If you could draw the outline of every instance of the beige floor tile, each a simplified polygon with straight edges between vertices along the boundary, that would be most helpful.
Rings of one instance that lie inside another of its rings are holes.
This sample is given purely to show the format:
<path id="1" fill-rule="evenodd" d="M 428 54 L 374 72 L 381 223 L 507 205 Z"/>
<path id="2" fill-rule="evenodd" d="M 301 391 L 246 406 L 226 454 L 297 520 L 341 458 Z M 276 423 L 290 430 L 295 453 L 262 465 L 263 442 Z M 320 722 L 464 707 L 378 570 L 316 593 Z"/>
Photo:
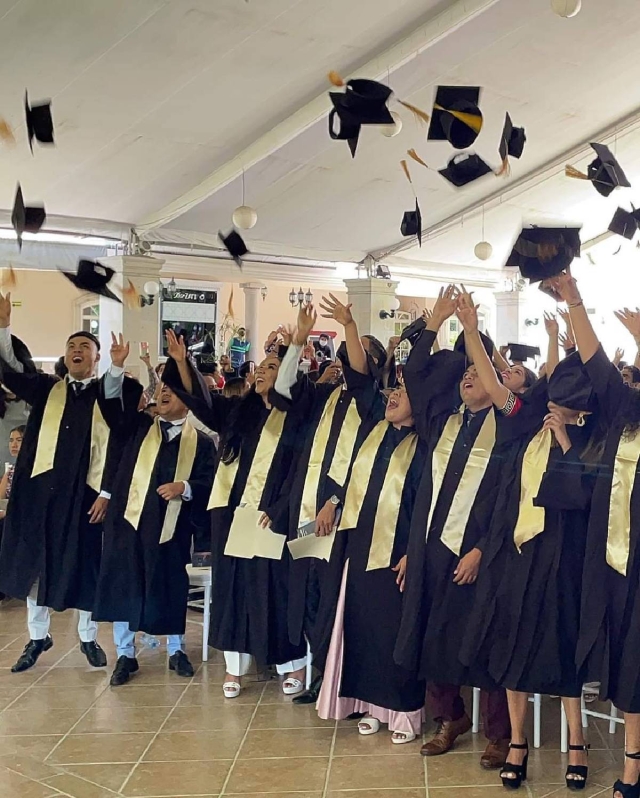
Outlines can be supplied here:
<path id="1" fill-rule="evenodd" d="M 270 681 L 263 683 L 265 686 L 264 694 L 261 703 L 264 704 L 291 704 L 294 697 L 284 695 L 282 691 L 282 687 L 280 679 L 271 679 Z"/>
<path id="2" fill-rule="evenodd" d="M 111 707 L 115 708 L 136 707 L 173 707 L 184 692 L 184 685 L 180 684 L 144 685 L 137 684 L 133 681 L 125 685 L 117 688 L 107 687 L 100 695 L 95 707 Z"/>
<path id="3" fill-rule="evenodd" d="M 242 705 L 234 705 L 232 701 L 213 711 L 206 707 L 177 707 L 167 721 L 163 730 L 167 732 L 176 731 L 227 730 L 237 731 L 246 729 L 254 711 L 254 707 Z"/>
<path id="4" fill-rule="evenodd" d="M 204 731 L 160 733 L 156 738 L 142 761 L 178 761 L 232 759 L 236 756 L 245 732 L 241 730 L 237 731 L 227 730 L 223 731 Z"/>
<path id="5" fill-rule="evenodd" d="M 133 768 L 133 764 L 96 764 L 86 765 L 80 764 L 63 766 L 64 771 L 76 775 L 85 780 L 94 784 L 108 789 L 117 792 Z"/>
<path id="6" fill-rule="evenodd" d="M 3 632 L 4 633 L 0 633 L 0 651 L 4 650 L 9 646 L 18 640 L 22 640 L 22 636 L 15 633 L 11 633 L 7 634 Z M 3 621 L 3 617 L 0 612 L 0 628 L 4 628 Z"/>
<path id="7" fill-rule="evenodd" d="M 0 712 L 4 709 L 24 692 L 25 688 L 15 687 L 11 688 L 7 687 L 0 687 Z"/>
<path id="8" fill-rule="evenodd" d="M 40 710 L 79 710 L 84 711 L 100 697 L 104 689 L 102 685 L 95 687 L 75 687 L 71 690 L 53 689 L 35 685 L 21 695 L 19 699 L 10 709 L 15 710 L 25 711 Z"/>
<path id="9" fill-rule="evenodd" d="M 25 710 L 12 708 L 3 711 L 0 715 L 0 736 L 7 736 L 37 734 L 64 734 L 68 732 L 81 716 L 84 710 L 75 708 L 71 710 L 42 708 L 41 710 Z"/>
<path id="10" fill-rule="evenodd" d="M 271 704 L 273 705 L 258 706 L 256 714 L 251 726 L 252 729 L 285 729 L 319 727 L 334 727 L 335 721 L 322 720 L 313 706 L 298 706 L 291 704 Z"/>
<path id="11" fill-rule="evenodd" d="M 221 685 L 206 682 L 192 684 L 180 699 L 179 706 L 200 706 L 215 707 L 231 703 L 223 694 Z M 250 705 L 255 706 L 261 698 L 265 686 L 265 682 L 249 682 L 245 680 L 242 691 L 238 697 L 232 700 L 234 705 Z"/>
<path id="12" fill-rule="evenodd" d="M 329 758 L 309 758 L 265 759 L 238 760 L 234 766 L 225 793 L 255 793 L 263 790 L 278 795 L 288 791 L 321 791 L 324 786 Z"/>
<path id="13" fill-rule="evenodd" d="M 62 739 L 63 735 L 32 735 L 27 736 L 11 736 L 1 738 L 2 751 L 3 755 L 25 755 L 34 757 L 43 760 Z"/>
<path id="14" fill-rule="evenodd" d="M 76 776 L 69 774 L 61 774 L 48 779 L 44 782 L 47 786 L 55 788 L 66 796 L 73 798 L 114 798 L 114 793 L 101 787 L 90 783 Z"/>
<path id="15" fill-rule="evenodd" d="M 35 780 L 43 780 L 59 774 L 61 771 L 59 767 L 45 764 L 40 757 L 28 756 L 30 755 L 22 753 L 14 754 L 4 754 L 0 748 L 0 768 L 6 768 L 28 778 Z"/>
<path id="16" fill-rule="evenodd" d="M 481 768 L 478 755 L 474 753 L 458 753 L 452 752 L 442 756 L 427 758 L 427 769 L 429 788 L 461 786 L 491 786 L 496 784 L 499 777 L 497 771 L 488 771 Z"/>
<path id="17" fill-rule="evenodd" d="M 339 728 L 336 735 L 334 752 L 335 756 L 390 755 L 398 756 L 403 755 L 415 755 L 419 753 L 422 742 L 421 738 L 417 738 L 414 742 L 399 745 L 391 742 L 391 734 L 386 727 L 382 726 L 380 731 L 373 735 L 362 735 L 358 733 L 357 728 Z"/>
<path id="18" fill-rule="evenodd" d="M 157 732 L 171 711 L 170 707 L 94 707 L 89 710 L 74 729 L 74 734 L 89 733 L 118 733 L 141 732 Z"/>
<path id="19" fill-rule="evenodd" d="M 25 689 L 42 677 L 53 663 L 52 661 L 47 667 L 43 666 L 37 666 L 25 672 L 16 674 L 12 673 L 9 667 L 0 668 L 0 689 L 22 687 L 20 688 Z"/>
<path id="20" fill-rule="evenodd" d="M 68 735 L 46 761 L 51 764 L 82 763 L 92 764 L 107 763 L 136 762 L 152 739 L 154 734 L 94 734 Z"/>
<path id="21" fill-rule="evenodd" d="M 253 758 L 329 756 L 333 737 L 333 729 L 329 728 L 310 729 L 272 730 L 259 730 L 249 731 L 240 752 L 240 758 L 245 759 Z"/>
<path id="22" fill-rule="evenodd" d="M 202 666 L 196 674 L 195 681 L 205 683 L 223 685 L 226 673 L 225 663 L 209 661 L 202 664 Z"/>
<path id="23" fill-rule="evenodd" d="M 146 762 L 137 766 L 123 790 L 123 794 L 132 798 L 139 796 L 168 796 L 213 795 L 220 791 L 231 766 L 231 761 L 208 761 L 179 766 L 175 762 L 157 763 Z"/>
<path id="24" fill-rule="evenodd" d="M 401 789 L 377 790 L 371 790 L 367 789 L 363 790 L 329 791 L 326 798 L 425 798 L 425 789 Z"/>
<path id="25" fill-rule="evenodd" d="M 48 798 L 52 792 L 51 788 L 39 782 L 24 777 L 14 772 L 0 767 L 0 795 L 7 798 Z"/>
<path id="26" fill-rule="evenodd" d="M 108 668 L 92 668 L 87 665 L 86 669 L 76 668 L 64 668 L 58 667 L 54 668 L 44 675 L 39 682 L 39 686 L 61 688 L 68 690 L 76 689 L 74 687 L 106 687 L 108 683 L 108 679 L 110 672 Z M 26 674 L 31 673 L 28 670 Z M 21 676 L 25 674 L 18 674 Z"/>
<path id="27" fill-rule="evenodd" d="M 398 760 L 378 756 L 336 757 L 332 759 L 329 781 L 329 790 L 386 789 L 395 788 L 424 788 L 425 782 L 423 761 L 419 755 L 415 757 L 409 757 Z"/>
<path id="28" fill-rule="evenodd" d="M 277 794 L 278 798 L 322 798 L 323 794 L 321 791 L 313 792 L 304 792 L 296 791 L 294 792 L 278 792 Z M 223 797 L 227 798 L 233 796 L 242 796 L 242 798 L 274 798 L 274 793 L 268 793 L 264 792 L 256 793 L 230 793 L 226 790 Z M 363 796 L 361 793 L 357 798 L 368 798 L 368 796 Z M 424 798 L 424 794 L 419 797 L 420 798 Z"/>

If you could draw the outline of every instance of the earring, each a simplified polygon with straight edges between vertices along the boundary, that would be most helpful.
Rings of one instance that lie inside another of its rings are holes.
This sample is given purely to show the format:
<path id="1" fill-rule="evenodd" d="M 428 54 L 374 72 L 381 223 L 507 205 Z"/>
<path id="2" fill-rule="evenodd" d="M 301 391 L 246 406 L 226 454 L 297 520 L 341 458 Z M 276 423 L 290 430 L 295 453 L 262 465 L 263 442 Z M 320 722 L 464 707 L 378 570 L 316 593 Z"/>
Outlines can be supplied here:
<path id="1" fill-rule="evenodd" d="M 579 427 L 584 427 L 586 422 L 585 421 L 585 414 L 584 412 L 580 412 L 578 416 L 578 418 L 576 424 Z"/>

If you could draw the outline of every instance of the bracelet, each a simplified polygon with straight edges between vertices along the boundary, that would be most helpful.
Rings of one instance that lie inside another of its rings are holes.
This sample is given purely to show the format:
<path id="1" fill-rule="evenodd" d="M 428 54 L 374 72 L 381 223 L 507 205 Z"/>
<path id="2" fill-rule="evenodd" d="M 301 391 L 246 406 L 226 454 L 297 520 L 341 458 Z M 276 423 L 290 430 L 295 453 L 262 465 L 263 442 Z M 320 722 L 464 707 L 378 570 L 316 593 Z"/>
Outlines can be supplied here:
<path id="1" fill-rule="evenodd" d="M 583 301 L 581 300 L 573 304 L 569 304 L 566 306 L 570 309 L 571 309 L 582 306 L 583 305 Z"/>

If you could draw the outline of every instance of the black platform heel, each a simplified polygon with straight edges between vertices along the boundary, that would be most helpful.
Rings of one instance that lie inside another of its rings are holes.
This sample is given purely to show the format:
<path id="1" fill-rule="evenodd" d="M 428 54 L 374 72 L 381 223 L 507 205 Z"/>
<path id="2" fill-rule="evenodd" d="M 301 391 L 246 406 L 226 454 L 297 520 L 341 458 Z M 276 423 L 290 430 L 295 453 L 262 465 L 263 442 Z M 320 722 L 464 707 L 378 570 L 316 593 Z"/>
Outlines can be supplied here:
<path id="1" fill-rule="evenodd" d="M 521 765 L 514 764 L 506 762 L 500 773 L 500 776 L 504 787 L 508 789 L 518 789 L 527 778 L 527 772 L 529 752 L 528 741 L 523 744 L 510 743 L 509 749 L 522 750 L 526 750 L 526 754 Z M 507 777 L 507 773 L 513 773 L 514 777 Z M 626 795 L 624 798 L 628 798 Z"/>
<path id="2" fill-rule="evenodd" d="M 620 793 L 625 798 L 640 798 L 640 777 L 636 784 L 630 785 L 625 783 L 620 780 L 616 781 L 613 787 L 613 792 L 614 798 L 616 792 Z M 630 753 L 625 752 L 625 757 L 634 760 L 640 760 L 640 752 Z"/>
<path id="3" fill-rule="evenodd" d="M 588 766 L 578 765 L 568 765 L 565 776 L 565 780 L 567 788 L 574 791 L 579 791 L 585 788 L 588 776 Z M 585 745 L 569 745 L 569 751 L 583 751 L 588 753 L 589 747 Z M 577 778 L 569 778 L 570 774 L 579 777 Z"/>

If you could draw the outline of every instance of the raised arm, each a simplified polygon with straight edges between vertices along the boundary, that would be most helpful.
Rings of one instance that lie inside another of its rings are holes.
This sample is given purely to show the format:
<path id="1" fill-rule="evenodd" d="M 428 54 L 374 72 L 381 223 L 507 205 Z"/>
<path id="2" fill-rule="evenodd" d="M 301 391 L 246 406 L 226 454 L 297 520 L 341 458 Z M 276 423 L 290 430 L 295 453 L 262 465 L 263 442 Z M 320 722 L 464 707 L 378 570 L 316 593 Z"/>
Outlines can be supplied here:
<path id="1" fill-rule="evenodd" d="M 559 362 L 559 325 L 556 317 L 552 314 L 545 312 L 544 317 L 545 328 L 548 336 L 548 346 L 545 375 L 549 381 L 555 369 Z"/>
<path id="2" fill-rule="evenodd" d="M 353 371 L 362 374 L 368 374 L 369 370 L 366 354 L 360 338 L 359 331 L 351 313 L 351 304 L 344 305 L 333 295 L 329 293 L 329 297 L 323 297 L 319 307 L 324 311 L 323 318 L 332 318 L 344 327 L 346 348 L 350 366 Z"/>
<path id="3" fill-rule="evenodd" d="M 291 337 L 291 342 L 283 359 L 275 383 L 275 391 L 287 399 L 292 399 L 291 389 L 296 383 L 300 354 L 307 341 L 309 335 L 315 325 L 317 315 L 312 304 L 304 306 L 301 305 L 299 309 L 296 328 Z"/>
<path id="4" fill-rule="evenodd" d="M 9 292 L 4 296 L 0 292 L 0 357 L 11 370 L 18 373 L 24 373 L 24 366 L 18 359 L 15 354 L 13 347 L 10 330 L 11 310 L 11 293 Z"/>
<path id="5" fill-rule="evenodd" d="M 572 276 L 569 268 L 565 272 L 552 278 L 549 282 L 553 290 L 559 298 L 567 304 L 570 316 L 571 323 L 581 360 L 585 364 L 594 357 L 600 348 L 600 343 L 590 321 L 576 282 Z"/>
<path id="6" fill-rule="evenodd" d="M 177 337 L 172 329 L 167 329 L 166 336 L 169 357 L 173 359 L 176 364 L 184 390 L 189 394 L 193 394 L 193 375 L 187 359 L 187 350 L 182 336 Z"/>

